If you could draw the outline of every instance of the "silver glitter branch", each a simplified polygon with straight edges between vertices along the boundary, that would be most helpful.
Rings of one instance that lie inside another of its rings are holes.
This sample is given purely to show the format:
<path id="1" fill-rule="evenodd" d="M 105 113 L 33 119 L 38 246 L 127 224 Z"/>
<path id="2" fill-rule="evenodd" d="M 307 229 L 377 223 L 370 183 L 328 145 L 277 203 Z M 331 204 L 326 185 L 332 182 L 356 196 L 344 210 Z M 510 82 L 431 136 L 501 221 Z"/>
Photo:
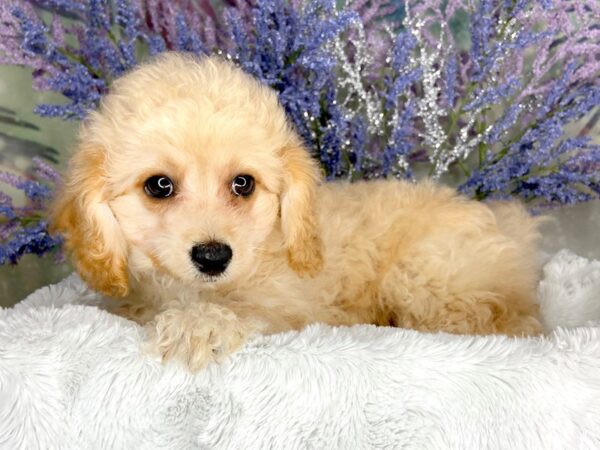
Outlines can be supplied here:
<path id="1" fill-rule="evenodd" d="M 442 133 L 437 130 L 438 122 L 433 121 L 444 114 L 443 109 L 435 107 L 432 111 L 427 111 L 427 105 L 421 112 L 426 127 L 424 137 L 425 142 L 431 149 L 430 161 L 433 165 L 433 178 L 437 179 L 445 173 L 454 162 L 467 159 L 470 154 L 482 143 L 493 127 L 489 125 L 483 132 L 474 130 L 474 126 L 483 115 L 487 107 L 485 102 L 480 102 L 484 90 L 480 90 L 473 98 L 465 97 L 457 113 L 460 117 L 455 120 L 463 124 L 454 136 L 445 136 L 446 140 L 442 143 Z M 511 42 L 515 42 L 519 34 L 519 23 L 516 19 L 512 18 L 507 21 L 503 18 L 496 23 L 495 34 L 502 35 Z M 427 83 L 431 86 L 435 77 L 441 74 L 440 69 L 431 74 L 425 72 L 424 81 L 424 88 L 427 96 Z M 493 62 L 493 66 L 497 67 L 506 59 L 506 54 L 499 54 Z M 490 86 L 497 86 L 498 81 L 492 69 L 488 81 Z M 462 108 L 469 103 L 479 103 L 482 105 L 465 112 Z M 443 61 L 447 63 L 447 57 L 451 52 L 446 53 L 446 58 L 441 59 L 440 45 L 438 45 L 439 62 Z M 420 36 L 416 38 L 422 43 L 424 37 Z M 450 140 L 454 137 L 454 145 L 450 144 Z M 433 130 L 434 134 L 432 139 L 429 135 Z M 446 28 L 442 27 L 442 35 Z M 429 98 L 434 97 L 431 92 Z M 442 37 L 440 37 L 440 44 L 442 43 Z M 438 87 L 436 94 L 440 92 Z M 446 25 L 442 21 L 442 26 Z M 451 48 L 450 43 L 447 48 Z"/>
<path id="2" fill-rule="evenodd" d="M 383 105 L 387 103 L 383 92 L 370 86 L 368 69 L 373 63 L 364 27 L 360 19 L 353 23 L 350 43 L 347 35 L 336 38 L 329 45 L 338 62 L 338 80 L 340 88 L 337 100 L 344 112 L 346 119 L 350 122 L 359 115 L 365 118 L 367 124 L 368 142 L 372 145 L 393 148 L 396 144 L 392 131 L 401 119 L 403 108 L 411 101 L 415 107 L 415 116 L 419 119 L 421 126 L 417 134 L 426 150 L 432 167 L 431 176 L 436 180 L 448 171 L 453 163 L 467 159 L 485 139 L 492 129 L 491 125 L 482 130 L 478 128 L 490 102 L 480 101 L 486 90 L 469 91 L 452 111 L 442 100 L 443 78 L 450 56 L 454 53 L 451 34 L 446 21 L 440 21 L 441 29 L 437 45 L 433 48 L 425 36 L 426 19 L 412 14 L 407 3 L 403 24 L 406 30 L 413 35 L 417 43 L 410 56 L 408 63 L 397 76 L 403 76 L 418 68 L 422 70 L 421 94 L 417 95 L 410 89 L 400 94 L 392 109 L 384 110 Z M 513 18 L 506 19 L 502 18 L 495 25 L 495 34 L 510 42 L 515 42 L 521 32 L 519 21 Z M 507 56 L 506 52 L 494 56 L 493 67 L 484 83 L 489 87 L 498 87 L 499 82 L 495 74 Z M 394 163 L 396 175 L 406 172 L 410 165 L 405 155 L 399 155 Z M 396 32 L 384 26 L 384 33 L 391 46 L 386 63 L 391 63 Z M 481 105 L 467 111 L 463 109 L 469 103 Z M 342 144 L 345 151 L 350 143 L 346 141 Z M 315 121 L 306 112 L 307 120 Z"/>
<path id="3" fill-rule="evenodd" d="M 441 96 L 442 74 L 445 65 L 440 62 L 448 60 L 447 56 L 450 50 L 444 51 L 444 47 L 450 48 L 450 44 L 446 40 L 447 31 L 443 22 L 439 41 L 434 51 L 428 52 L 423 30 L 425 23 L 422 19 L 413 18 L 407 3 L 404 25 L 413 35 L 417 41 L 418 55 L 411 57 L 411 65 L 419 65 L 423 73 L 422 82 L 423 97 L 417 99 L 416 104 L 417 115 L 421 117 L 424 129 L 419 135 L 423 140 L 425 146 L 430 154 L 429 159 L 433 166 L 433 177 L 437 178 L 448 169 L 447 155 L 444 149 L 448 140 L 447 134 L 439 118 L 448 117 L 449 112 L 438 103 Z"/>
<path id="4" fill-rule="evenodd" d="M 361 21 L 357 19 L 354 23 L 354 29 L 356 36 L 352 41 L 354 52 L 352 62 L 347 53 L 347 44 L 343 43 L 341 37 L 337 37 L 332 43 L 333 49 L 339 64 L 340 74 L 338 80 L 343 96 L 340 100 L 350 119 L 361 113 L 366 115 L 368 132 L 372 135 L 379 136 L 383 134 L 383 116 L 381 104 L 381 100 L 375 92 L 368 90 L 365 69 L 373 62 L 369 52 L 364 28 Z M 355 108 L 349 104 L 353 101 L 357 102 Z"/>

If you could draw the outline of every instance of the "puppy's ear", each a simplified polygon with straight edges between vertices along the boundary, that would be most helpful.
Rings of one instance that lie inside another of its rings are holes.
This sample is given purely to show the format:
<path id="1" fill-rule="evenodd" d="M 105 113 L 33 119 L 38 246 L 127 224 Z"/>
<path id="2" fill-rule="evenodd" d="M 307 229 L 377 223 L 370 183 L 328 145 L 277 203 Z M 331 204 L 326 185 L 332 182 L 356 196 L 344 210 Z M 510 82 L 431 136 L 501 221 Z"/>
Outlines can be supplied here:
<path id="1" fill-rule="evenodd" d="M 64 235 L 67 250 L 72 254 L 72 258 L 77 270 L 81 276 L 92 288 L 109 296 L 118 297 L 125 296 L 128 292 L 128 274 L 126 264 L 126 246 L 119 225 L 108 204 L 105 197 L 104 151 L 101 147 L 92 145 L 82 145 L 71 161 L 70 172 L 61 191 L 59 191 L 52 209 L 52 220 L 51 229 Z"/>
<path id="2" fill-rule="evenodd" d="M 283 191 L 281 197 L 281 215 L 282 229 L 288 254 L 288 262 L 291 268 L 299 274 L 307 274 L 313 277 L 322 267 L 322 244 L 316 216 L 316 189 L 320 178 L 318 165 L 310 156 L 305 148 L 299 142 L 282 149 L 281 157 L 283 161 L 285 173 L 283 183 Z"/>

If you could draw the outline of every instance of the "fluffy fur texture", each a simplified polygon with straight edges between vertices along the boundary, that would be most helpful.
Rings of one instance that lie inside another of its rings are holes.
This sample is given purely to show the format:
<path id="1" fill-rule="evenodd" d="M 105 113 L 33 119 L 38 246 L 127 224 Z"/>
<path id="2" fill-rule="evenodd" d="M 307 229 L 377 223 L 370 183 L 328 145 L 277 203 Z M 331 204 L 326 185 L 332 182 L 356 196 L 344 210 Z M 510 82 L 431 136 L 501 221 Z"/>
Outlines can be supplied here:
<path id="1" fill-rule="evenodd" d="M 490 206 L 460 198 L 453 190 L 428 183 L 412 184 L 395 181 L 320 184 L 318 168 L 290 126 L 274 92 L 226 61 L 214 58 L 197 59 L 169 53 L 117 80 L 99 109 L 86 122 L 64 187 L 55 207 L 55 227 L 64 234 L 80 275 L 94 288 L 116 299 L 116 311 L 151 328 L 153 346 L 163 357 L 184 359 L 193 370 L 238 348 L 249 334 L 299 329 L 314 321 L 338 326 L 362 323 L 457 333 L 528 335 L 540 332 L 534 295 L 537 276 L 535 258 L 536 222 L 517 204 L 501 203 Z M 233 249 L 233 258 L 225 273 L 215 278 L 201 274 L 190 260 L 191 247 L 212 240 L 224 241 Z M 161 173 L 175 181 L 176 195 L 160 201 L 145 194 L 144 180 Z M 256 180 L 256 190 L 249 198 L 235 197 L 229 188 L 232 179 L 239 174 L 251 174 Z"/>
<path id="2" fill-rule="evenodd" d="M 0 449 L 338 449 L 543 450 L 600 449 L 600 261 L 592 262 L 563 251 L 546 266 L 539 296 L 544 321 L 549 324 L 567 323 L 576 329 L 558 329 L 542 338 L 512 339 L 501 336 L 459 336 L 363 325 L 340 329 L 314 324 L 304 330 L 254 339 L 222 364 L 213 364 L 193 376 L 174 363 L 163 365 L 139 352 L 145 331 L 137 325 L 94 307 L 101 300 L 74 276 L 55 286 L 45 288 L 10 310 L 0 310 Z M 597 324 L 582 325 L 593 319 Z"/>

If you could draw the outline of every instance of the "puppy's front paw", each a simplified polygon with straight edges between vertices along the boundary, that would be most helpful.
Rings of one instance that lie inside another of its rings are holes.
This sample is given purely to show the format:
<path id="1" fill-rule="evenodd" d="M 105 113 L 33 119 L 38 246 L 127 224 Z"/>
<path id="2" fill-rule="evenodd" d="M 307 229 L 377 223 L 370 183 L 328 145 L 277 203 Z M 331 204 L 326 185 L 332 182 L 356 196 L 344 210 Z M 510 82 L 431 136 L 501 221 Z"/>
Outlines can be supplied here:
<path id="1" fill-rule="evenodd" d="M 246 327 L 232 311 L 214 304 L 207 303 L 185 307 L 176 307 L 168 309 L 158 315 L 147 326 L 149 337 L 150 352 L 158 353 L 164 362 L 171 359 L 179 360 L 187 366 L 192 372 L 196 372 L 210 362 L 214 361 L 218 362 L 237 349 L 244 343 L 247 333 Z"/>

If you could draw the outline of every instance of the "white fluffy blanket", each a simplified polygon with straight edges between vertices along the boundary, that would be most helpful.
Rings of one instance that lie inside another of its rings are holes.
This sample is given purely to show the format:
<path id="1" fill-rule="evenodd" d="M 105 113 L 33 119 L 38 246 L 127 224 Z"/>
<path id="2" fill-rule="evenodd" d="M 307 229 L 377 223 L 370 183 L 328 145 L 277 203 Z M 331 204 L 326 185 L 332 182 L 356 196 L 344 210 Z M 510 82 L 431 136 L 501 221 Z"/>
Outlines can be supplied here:
<path id="1" fill-rule="evenodd" d="M 600 262 L 590 262 L 563 250 L 547 264 L 539 292 L 546 323 L 551 327 L 564 324 L 541 339 L 513 339 L 502 337 L 465 337 L 368 326 L 337 328 L 315 325 L 305 330 L 256 339 L 221 366 L 215 365 L 194 376 L 173 365 L 164 366 L 139 352 L 144 333 L 137 325 L 96 308 L 99 299 L 74 276 L 37 292 L 13 308 L 0 311 L 0 449 L 36 448 L 103 449 L 207 448 L 256 449 L 352 449 L 383 448 L 448 449 L 600 449 L 600 321 L 600 307 Z"/>

